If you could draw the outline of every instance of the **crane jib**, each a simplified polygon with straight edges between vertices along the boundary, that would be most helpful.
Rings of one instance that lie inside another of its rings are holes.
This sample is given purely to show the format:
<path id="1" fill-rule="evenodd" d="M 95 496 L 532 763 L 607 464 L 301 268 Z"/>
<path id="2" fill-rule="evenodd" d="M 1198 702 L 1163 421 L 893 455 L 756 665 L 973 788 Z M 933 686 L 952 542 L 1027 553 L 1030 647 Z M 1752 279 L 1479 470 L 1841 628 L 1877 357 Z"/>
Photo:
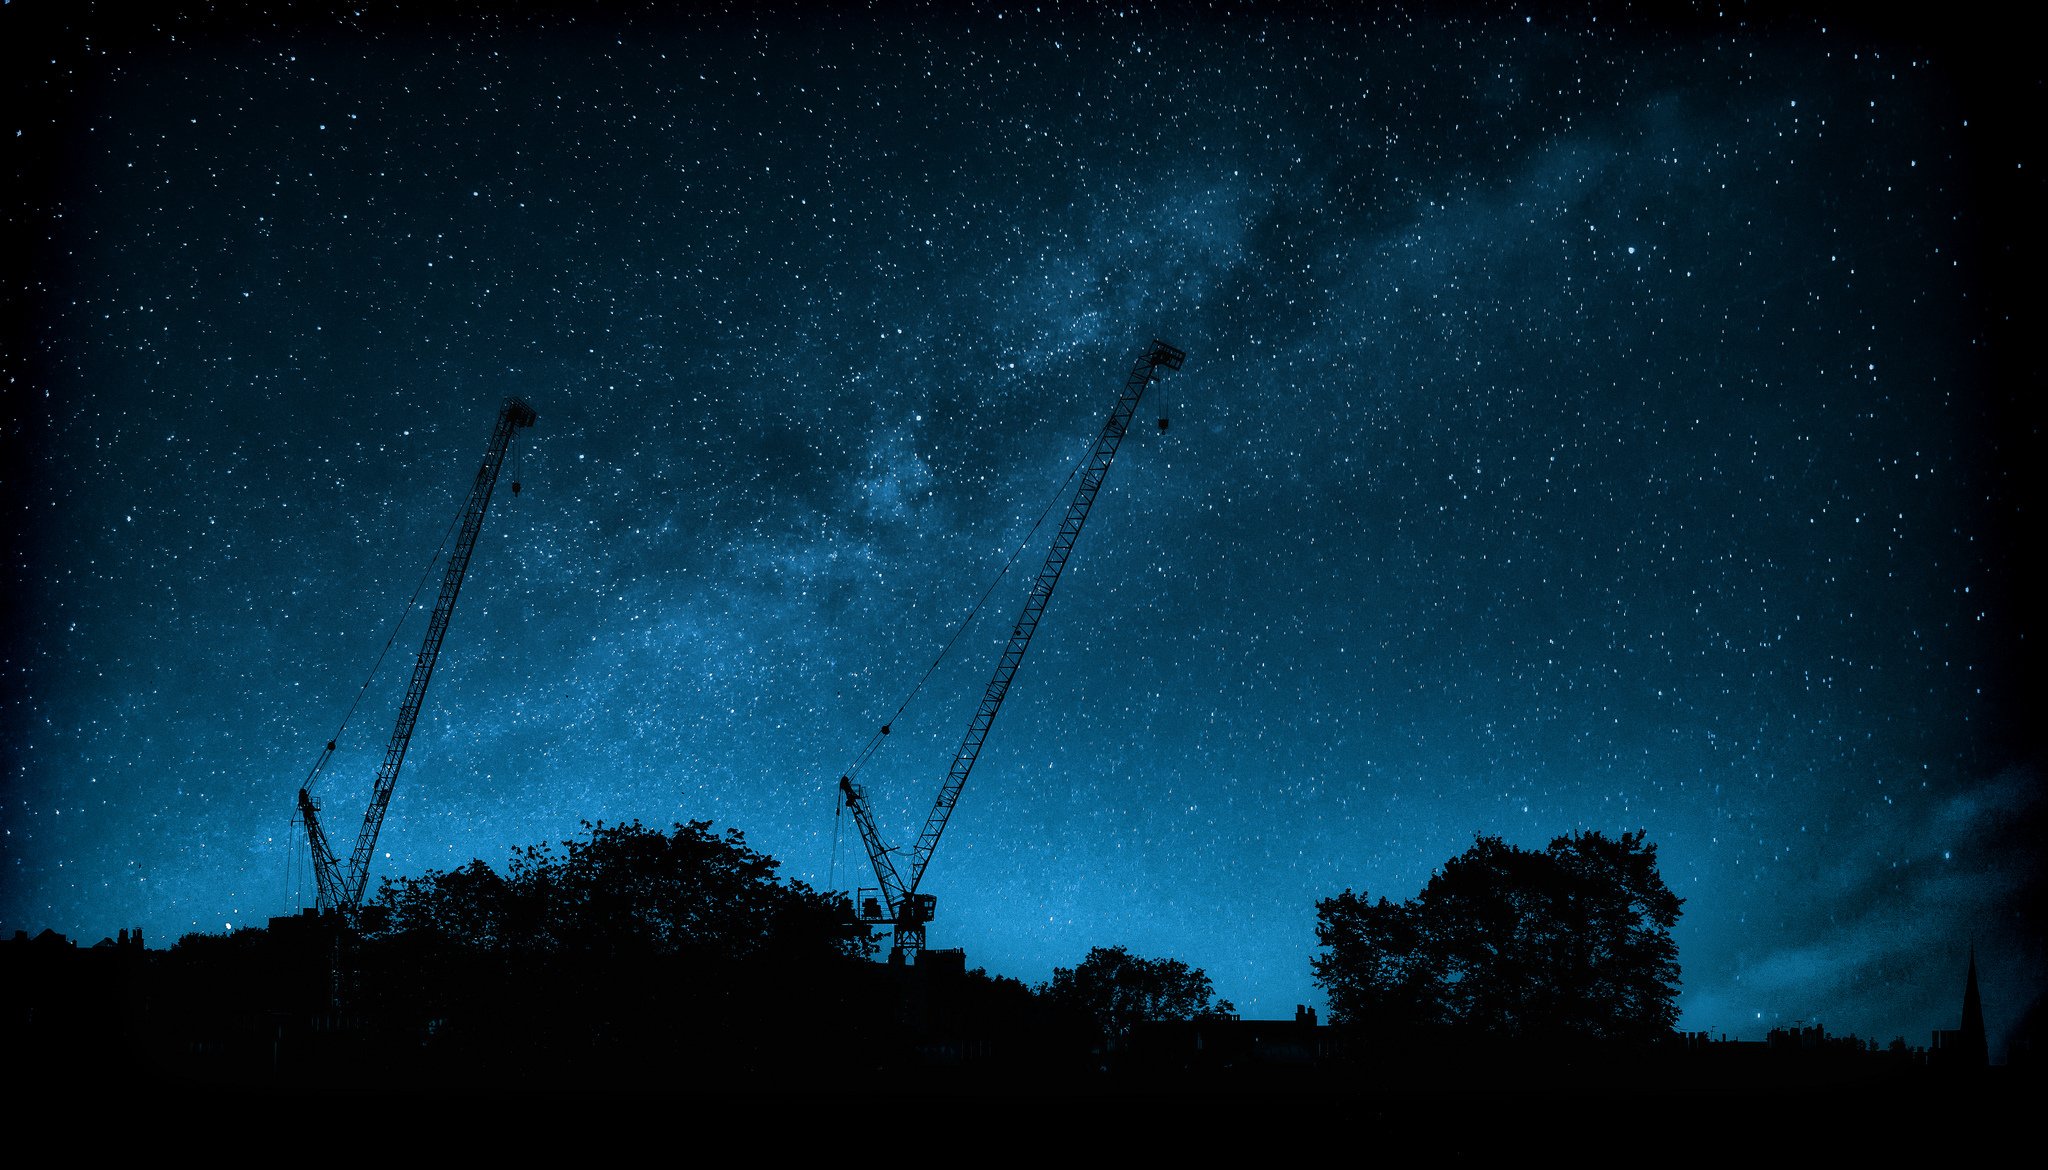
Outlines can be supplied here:
<path id="1" fill-rule="evenodd" d="M 507 451 L 516 430 L 532 426 L 538 415 L 522 399 L 510 398 L 503 403 L 484 460 L 479 467 L 464 506 L 457 542 L 450 556 L 415 665 L 376 779 L 365 818 L 346 867 L 340 865 L 317 818 L 318 807 L 302 787 L 298 801 L 312 856 L 318 908 L 354 915 L 361 907 L 377 838 L 423 705 L 424 699 Z"/>
<path id="2" fill-rule="evenodd" d="M 1052 595 L 1142 397 L 1161 367 L 1179 371 L 1187 354 L 1156 338 L 1132 367 L 1124 387 L 1089 454 L 1073 496 L 1055 534 L 1045 560 L 947 772 L 945 780 L 910 855 L 907 881 L 900 874 L 890 849 L 883 844 L 861 789 L 843 776 L 840 794 L 853 814 L 876 874 L 887 913 L 859 913 L 862 921 L 890 926 L 894 933 L 893 957 L 923 949 L 925 924 L 932 916 L 933 898 L 916 892 Z"/>

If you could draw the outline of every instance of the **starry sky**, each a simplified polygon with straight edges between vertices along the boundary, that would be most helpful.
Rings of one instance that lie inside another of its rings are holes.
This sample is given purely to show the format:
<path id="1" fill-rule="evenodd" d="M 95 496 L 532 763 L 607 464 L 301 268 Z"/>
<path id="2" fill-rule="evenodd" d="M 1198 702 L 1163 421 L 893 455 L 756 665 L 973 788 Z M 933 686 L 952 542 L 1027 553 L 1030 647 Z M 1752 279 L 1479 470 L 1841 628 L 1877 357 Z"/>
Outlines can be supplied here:
<path id="1" fill-rule="evenodd" d="M 939 900 L 930 942 L 1032 983 L 1101 944 L 1197 963 L 1248 1017 L 1322 1003 L 1310 977 L 1315 900 L 1351 888 L 1405 899 L 1480 832 L 1534 847 L 1573 829 L 1646 830 L 1681 897 L 1682 1026 L 1749 1037 L 1796 1022 L 1919 1044 L 1957 1020 L 1968 947 L 1976 945 L 1994 1040 L 2042 989 L 2041 748 L 2026 683 L 2039 675 L 2024 549 L 2039 453 L 2037 309 L 2015 289 L 2040 259 L 2039 67 L 2000 50 L 1995 29 L 1842 25 L 1828 9 L 1648 20 L 1579 7 L 611 6 L 163 7 L 147 20 L 17 0 L 0 12 L 10 69 L 8 330 L 3 480 L 9 520 L 0 793 L 0 928 L 174 937 L 259 924 L 310 899 L 292 796 L 360 686 L 458 507 L 506 395 L 536 407 L 491 509 L 382 838 L 371 882 L 570 836 L 586 821 L 711 819 L 818 886 L 873 882 L 833 782 L 920 675 L 1094 438 L 1132 360 L 1155 335 L 1189 351 L 1142 407 L 924 884 Z M 862 776 L 885 835 L 913 839 L 1047 541 L 1042 529 Z M 425 618 L 414 614 L 319 787 L 331 833 L 352 840 Z"/>

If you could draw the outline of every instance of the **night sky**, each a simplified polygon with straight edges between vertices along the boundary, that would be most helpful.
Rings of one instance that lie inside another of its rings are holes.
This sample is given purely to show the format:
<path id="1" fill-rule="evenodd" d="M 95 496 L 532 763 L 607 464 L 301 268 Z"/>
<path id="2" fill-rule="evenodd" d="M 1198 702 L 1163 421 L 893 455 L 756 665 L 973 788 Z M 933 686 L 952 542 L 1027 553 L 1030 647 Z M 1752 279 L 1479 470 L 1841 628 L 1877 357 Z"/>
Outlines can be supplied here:
<path id="1" fill-rule="evenodd" d="M 1534 847 L 1573 829 L 1646 830 L 1678 895 L 1683 1027 L 1750 1037 L 1795 1022 L 1918 1044 L 1957 1022 L 1968 947 L 1977 947 L 1993 1044 L 2043 986 L 2033 595 L 2040 316 L 2018 285 L 2038 264 L 2040 67 L 2009 73 L 1994 30 L 1839 27 L 1822 15 L 1645 22 L 1560 6 L 1409 9 L 736 7 L 734 13 L 425 6 L 91 19 L 20 0 L 0 11 L 10 70 L 5 495 L 8 516 L 0 927 L 97 938 L 140 923 L 151 943 L 260 924 L 311 899 L 291 846 L 293 793 L 344 713 L 458 507 L 507 394 L 536 407 L 491 508 L 370 879 L 488 860 L 596 821 L 711 819 L 815 884 L 874 883 L 849 820 L 834 857 L 834 781 L 931 659 L 1095 436 L 1131 362 L 1154 335 L 1190 353 L 1141 409 L 930 871 L 934 944 L 1033 983 L 1100 943 L 1197 963 L 1248 1018 L 1313 1004 L 1314 902 L 1348 887 L 1405 899 L 1480 832 Z M 1051 534 L 1043 529 L 862 777 L 886 835 L 913 839 Z M 347 852 L 425 620 L 415 614 L 317 790 Z"/>

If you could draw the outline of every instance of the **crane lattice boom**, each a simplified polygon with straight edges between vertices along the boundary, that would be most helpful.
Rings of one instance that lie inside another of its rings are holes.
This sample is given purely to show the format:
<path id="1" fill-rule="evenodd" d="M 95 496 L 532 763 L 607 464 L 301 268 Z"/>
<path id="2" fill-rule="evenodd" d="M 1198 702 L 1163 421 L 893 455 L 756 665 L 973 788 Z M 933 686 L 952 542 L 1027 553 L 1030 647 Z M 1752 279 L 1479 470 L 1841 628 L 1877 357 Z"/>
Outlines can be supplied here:
<path id="1" fill-rule="evenodd" d="M 891 926 L 895 937 L 895 955 L 923 949 L 925 925 L 934 911 L 933 897 L 916 892 L 1022 661 L 1146 388 L 1158 379 L 1160 367 L 1179 371 L 1185 359 L 1185 352 L 1156 338 L 1132 367 L 1124 387 L 1082 469 L 1079 482 L 1028 597 L 952 761 L 938 795 L 909 858 L 907 881 L 896 867 L 893 850 L 883 844 L 862 789 L 847 776 L 840 779 L 841 796 L 852 813 L 877 876 L 886 913 L 880 905 L 860 910 L 863 920 Z"/>
<path id="2" fill-rule="evenodd" d="M 353 916 L 361 907 L 375 845 L 432 677 L 502 464 L 515 431 L 533 425 L 537 413 L 520 398 L 508 398 L 502 406 L 484 460 L 476 474 L 462 514 L 455 548 L 450 556 L 398 717 L 375 781 L 368 809 L 346 868 L 340 864 L 317 817 L 318 805 L 304 786 L 298 791 L 298 807 L 306 828 L 314 870 L 318 908 Z M 321 763 L 336 749 L 330 740 Z"/>

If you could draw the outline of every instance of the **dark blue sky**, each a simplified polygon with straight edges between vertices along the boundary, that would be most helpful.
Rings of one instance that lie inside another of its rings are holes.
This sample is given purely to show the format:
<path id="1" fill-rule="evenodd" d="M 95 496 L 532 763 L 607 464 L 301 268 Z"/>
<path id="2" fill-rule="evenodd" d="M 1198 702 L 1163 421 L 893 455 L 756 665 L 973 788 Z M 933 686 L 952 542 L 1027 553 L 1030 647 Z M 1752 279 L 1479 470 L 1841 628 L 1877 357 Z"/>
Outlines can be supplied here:
<path id="1" fill-rule="evenodd" d="M 1127 441 L 925 883 L 940 901 L 931 943 L 1034 983 L 1101 943 L 1195 962 L 1250 1016 L 1321 1002 L 1309 977 L 1315 900 L 1348 887 L 1404 899 L 1479 832 L 1534 846 L 1573 829 L 1646 830 L 1682 898 L 1683 1025 L 1748 1036 L 1798 1021 L 1917 1043 L 1956 1022 L 1967 946 L 1977 943 L 1994 1034 L 2041 991 L 2039 736 L 2027 720 L 2031 586 L 2017 568 L 2039 444 L 2033 304 L 2008 283 L 2037 259 L 2038 141 L 2006 98 L 2037 94 L 2039 77 L 1985 78 L 1988 45 L 1812 19 L 1645 24 L 1507 6 L 1355 16 L 1318 7 L 1195 17 L 1178 8 L 649 15 L 546 7 L 487 17 L 459 8 L 84 26 L 14 3 L 0 18 L 30 32 L 13 126 L 13 223 L 35 258 L 10 290 L 22 325 L 6 388 L 11 557 L 0 926 L 98 937 L 140 922 L 152 941 L 252 924 L 299 904 L 289 857 L 291 801 L 457 508 L 502 397 L 524 395 L 541 417 L 514 445 L 522 496 L 495 499 L 371 880 L 570 836 L 581 821 L 713 819 L 817 885 L 833 879 L 834 779 L 928 661 L 1096 432 L 1134 355 L 1156 334 L 1191 354 L 1157 390 L 1175 425 Z M 1030 577 L 1007 582 L 863 777 L 886 834 L 913 838 Z M 352 838 L 418 634 L 409 626 L 322 785 L 332 832 Z M 866 876 L 848 823 L 835 877 Z"/>

